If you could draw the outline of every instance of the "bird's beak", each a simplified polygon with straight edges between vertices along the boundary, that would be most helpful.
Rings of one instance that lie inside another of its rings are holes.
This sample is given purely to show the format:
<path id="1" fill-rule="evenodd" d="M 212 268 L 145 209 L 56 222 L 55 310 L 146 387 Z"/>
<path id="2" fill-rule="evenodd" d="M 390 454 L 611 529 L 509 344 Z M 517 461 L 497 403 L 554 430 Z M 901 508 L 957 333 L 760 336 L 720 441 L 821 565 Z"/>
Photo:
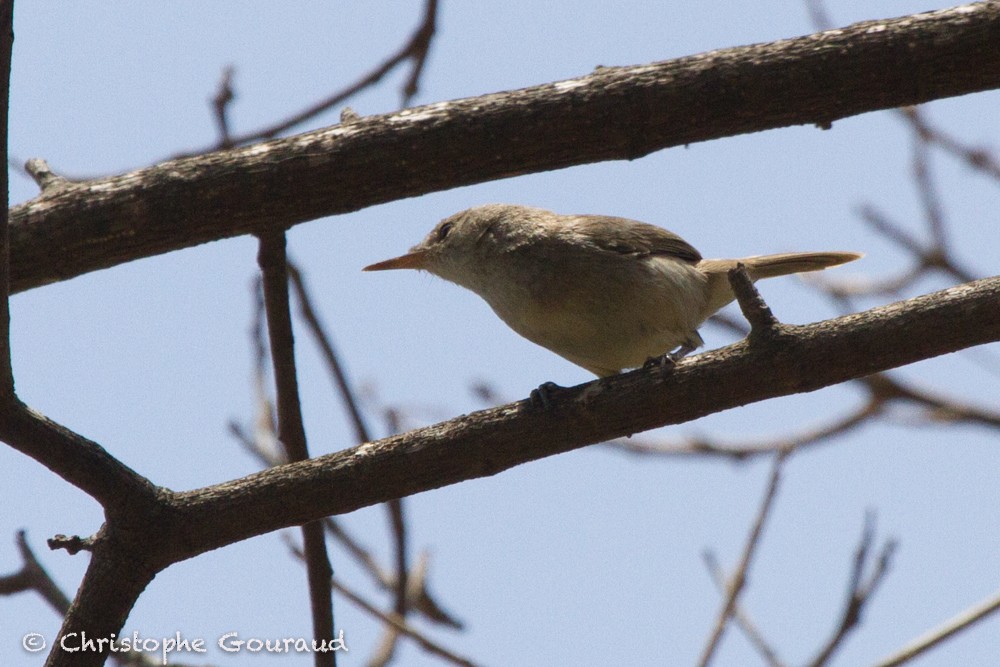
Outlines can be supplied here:
<path id="1" fill-rule="evenodd" d="M 426 267 L 426 251 L 422 250 L 415 250 L 401 256 L 380 262 L 364 267 L 362 271 L 375 271 L 399 269 L 421 269 Z"/>

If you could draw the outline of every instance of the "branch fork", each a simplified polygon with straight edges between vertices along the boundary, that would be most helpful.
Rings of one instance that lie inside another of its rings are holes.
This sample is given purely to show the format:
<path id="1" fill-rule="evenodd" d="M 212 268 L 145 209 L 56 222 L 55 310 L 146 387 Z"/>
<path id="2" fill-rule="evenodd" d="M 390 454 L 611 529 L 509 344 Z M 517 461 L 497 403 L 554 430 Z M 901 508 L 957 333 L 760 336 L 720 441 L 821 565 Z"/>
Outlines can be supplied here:
<path id="1" fill-rule="evenodd" d="M 774 338 L 780 331 L 781 325 L 756 288 L 743 262 L 728 271 L 728 279 L 743 314 L 752 327 L 748 337 L 751 341 Z"/>

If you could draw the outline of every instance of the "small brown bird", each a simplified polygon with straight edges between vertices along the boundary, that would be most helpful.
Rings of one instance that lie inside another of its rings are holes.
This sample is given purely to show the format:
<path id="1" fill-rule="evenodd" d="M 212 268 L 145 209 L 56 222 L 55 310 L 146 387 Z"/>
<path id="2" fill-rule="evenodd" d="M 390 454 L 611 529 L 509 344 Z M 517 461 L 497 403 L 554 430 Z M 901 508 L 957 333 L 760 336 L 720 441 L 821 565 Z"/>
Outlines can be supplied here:
<path id="1" fill-rule="evenodd" d="M 819 270 L 856 260 L 863 255 L 852 252 L 819 252 L 789 253 L 733 259 L 703 259 L 697 250 L 678 236 L 659 227 L 623 218 L 593 215 L 561 215 L 541 209 L 515 205 L 493 204 L 467 209 L 440 222 L 426 238 L 402 256 L 367 266 L 364 270 L 422 269 L 478 293 L 515 332 L 597 375 L 609 376 L 675 350 L 676 359 L 704 344 L 697 328 L 709 317 L 735 298 L 728 281 L 727 271 L 742 262 L 753 280 Z"/>

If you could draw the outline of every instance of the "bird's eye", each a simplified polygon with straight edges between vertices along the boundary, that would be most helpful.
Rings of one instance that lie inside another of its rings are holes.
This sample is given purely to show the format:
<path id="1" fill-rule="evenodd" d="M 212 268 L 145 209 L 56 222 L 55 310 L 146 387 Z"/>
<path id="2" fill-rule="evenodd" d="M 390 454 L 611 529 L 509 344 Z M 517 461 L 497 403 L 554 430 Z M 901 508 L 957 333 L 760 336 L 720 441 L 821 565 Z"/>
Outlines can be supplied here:
<path id="1" fill-rule="evenodd" d="M 437 233 L 437 240 L 441 241 L 445 239 L 451 231 L 454 225 L 450 222 L 446 222 L 439 227 Z"/>

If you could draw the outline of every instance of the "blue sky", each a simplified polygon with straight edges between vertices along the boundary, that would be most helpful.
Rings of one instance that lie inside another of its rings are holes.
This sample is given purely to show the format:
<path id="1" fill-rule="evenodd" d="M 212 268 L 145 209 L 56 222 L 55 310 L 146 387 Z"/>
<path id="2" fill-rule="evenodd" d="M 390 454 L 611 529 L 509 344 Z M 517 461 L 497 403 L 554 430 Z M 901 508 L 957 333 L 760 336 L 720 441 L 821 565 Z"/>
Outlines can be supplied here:
<path id="1" fill-rule="evenodd" d="M 867 252 L 865 260 L 837 270 L 841 277 L 884 277 L 910 261 L 860 223 L 856 207 L 871 202 L 922 235 L 921 209 L 910 175 L 910 134 L 894 115 L 880 112 L 837 122 L 831 131 L 797 127 L 697 144 L 629 162 L 602 163 L 451 190 L 301 225 L 289 234 L 289 251 L 302 268 L 353 379 L 378 403 L 401 407 L 414 426 L 483 408 L 469 385 L 485 380 L 514 400 L 546 380 L 569 386 L 592 379 L 586 372 L 514 335 L 474 295 L 424 274 L 363 274 L 360 267 L 402 253 L 447 214 L 487 201 L 529 204 L 567 213 L 603 213 L 635 218 L 670 228 L 711 258 L 796 250 L 850 249 Z M 700 557 L 710 547 L 728 569 L 735 564 L 767 480 L 768 464 L 634 458 L 606 448 L 593 447 L 406 500 L 412 545 L 431 554 L 431 589 L 468 627 L 461 633 L 430 629 L 434 639 L 485 664 L 692 664 L 703 647 L 720 601 Z M 298 110 L 368 70 L 399 46 L 416 24 L 422 2 L 20 3 L 16 8 L 10 151 L 19 160 L 43 156 L 57 172 L 77 176 L 127 171 L 213 142 L 214 126 L 207 102 L 225 65 L 235 65 L 234 129 L 247 131 Z M 256 247 L 243 237 L 140 261 L 15 296 L 12 302 L 14 366 L 19 394 L 31 406 L 97 442 L 156 483 L 180 490 L 221 482 L 258 469 L 227 433 L 227 421 L 253 417 L 252 352 L 248 341 Z M 743 601 L 785 660 L 802 663 L 824 642 L 840 611 L 852 557 L 868 508 L 878 514 L 878 536 L 900 541 L 892 572 L 834 665 L 867 664 L 996 591 L 1000 543 L 997 435 L 982 428 L 911 425 L 905 412 L 790 459 Z M 636 64 L 812 32 L 800 3 L 527 2 L 443 3 L 437 35 L 416 105 L 581 76 L 599 65 Z M 125 626 L 146 636 L 218 637 L 233 630 L 247 637 L 303 636 L 309 628 L 304 573 L 274 533 L 170 567 L 152 583 Z M 71 595 L 86 567 L 86 557 L 46 551 L 43 540 L 57 533 L 89 535 L 102 524 L 99 505 L 31 460 L 0 448 L 0 572 L 17 568 L 14 532 L 23 526 L 46 567 Z M 698 435 L 737 439 L 783 434 L 843 415 L 865 397 L 850 385 L 750 406 L 652 434 L 664 439 Z M 948 157 L 933 158 L 955 252 L 981 276 L 996 274 L 1000 256 L 995 220 L 1000 189 Z M 310 450 L 319 455 L 353 445 L 351 430 L 308 335 L 298 334 L 298 354 Z M 969 401 L 996 405 L 998 346 L 992 345 L 992 374 L 977 355 L 961 353 L 900 369 L 897 377 Z M 930 104 L 928 117 L 971 143 L 997 144 L 1000 96 L 993 92 Z M 38 598 L 0 599 L 0 652 L 5 664 L 42 664 L 19 649 L 23 633 L 54 635 L 60 622 Z M 988 664 L 1000 650 L 1000 621 L 992 618 L 914 665 Z M 794 279 L 766 282 L 762 292 L 781 320 L 806 324 L 838 313 Z M 334 614 L 350 648 L 341 664 L 361 665 L 380 634 L 374 623 L 339 597 Z M 906 2 L 831 2 L 826 6 L 837 24 L 949 6 Z M 381 507 L 347 515 L 343 521 L 388 562 L 388 528 Z M 362 115 L 394 110 L 403 74 L 349 102 Z M 738 632 L 730 631 L 715 665 L 757 664 L 755 654 Z M 336 575 L 380 599 L 342 552 L 333 549 Z M 20 203 L 37 194 L 33 182 L 14 173 L 10 201 Z M 399 665 L 441 664 L 406 642 Z M 718 327 L 702 330 L 709 348 L 733 341 Z M 262 664 L 308 664 L 307 657 L 259 658 Z M 936 276 L 918 285 L 926 293 L 951 284 Z M 217 665 L 242 664 L 245 658 L 211 654 Z M 334 112 L 302 130 L 338 122 Z"/>

